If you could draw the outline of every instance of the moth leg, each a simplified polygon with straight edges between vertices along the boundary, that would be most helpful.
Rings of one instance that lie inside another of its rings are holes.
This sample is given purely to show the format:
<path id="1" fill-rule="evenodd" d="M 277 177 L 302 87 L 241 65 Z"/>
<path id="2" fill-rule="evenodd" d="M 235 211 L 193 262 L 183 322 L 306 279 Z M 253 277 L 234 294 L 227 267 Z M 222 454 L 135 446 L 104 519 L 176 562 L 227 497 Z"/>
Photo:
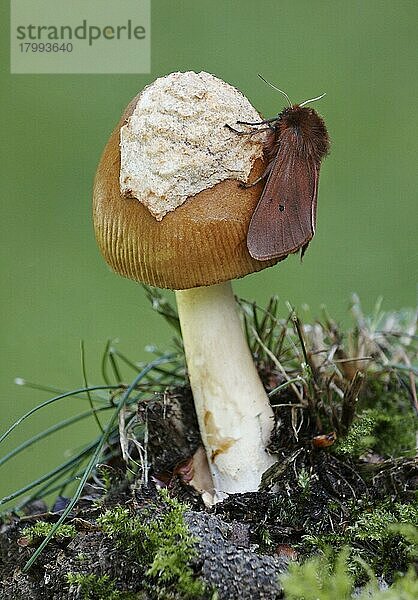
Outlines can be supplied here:
<path id="1" fill-rule="evenodd" d="M 238 135 L 254 135 L 265 131 L 270 130 L 270 127 L 267 127 L 250 131 L 238 131 L 228 124 L 223 125 L 231 131 L 237 134 Z"/>
<path id="2" fill-rule="evenodd" d="M 252 126 L 267 124 L 272 123 L 278 120 L 278 116 L 275 117 L 257 122 L 253 122 L 237 121 L 237 124 L 251 125 Z"/>

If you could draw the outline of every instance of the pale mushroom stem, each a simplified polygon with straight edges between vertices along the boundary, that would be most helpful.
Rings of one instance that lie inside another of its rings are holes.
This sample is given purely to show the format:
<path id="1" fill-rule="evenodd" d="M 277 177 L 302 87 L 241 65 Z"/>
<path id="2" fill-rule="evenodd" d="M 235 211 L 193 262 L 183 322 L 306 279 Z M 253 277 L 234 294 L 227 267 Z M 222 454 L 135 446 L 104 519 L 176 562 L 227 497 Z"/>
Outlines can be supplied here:
<path id="1" fill-rule="evenodd" d="M 215 501 L 223 498 L 227 494 L 254 491 L 258 489 L 262 475 L 276 460 L 265 451 L 273 426 L 273 413 L 266 393 L 257 372 L 241 326 L 230 281 L 220 284 L 176 292 L 178 308 L 190 381 L 202 438 L 205 447 L 216 494 Z"/>

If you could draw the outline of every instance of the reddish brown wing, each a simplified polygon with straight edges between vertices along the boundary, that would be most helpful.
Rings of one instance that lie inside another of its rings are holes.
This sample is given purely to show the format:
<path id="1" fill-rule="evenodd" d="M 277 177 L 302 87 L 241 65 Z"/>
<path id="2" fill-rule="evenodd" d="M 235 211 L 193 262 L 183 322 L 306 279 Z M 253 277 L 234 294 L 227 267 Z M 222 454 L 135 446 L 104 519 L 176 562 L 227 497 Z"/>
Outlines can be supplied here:
<path id="1" fill-rule="evenodd" d="M 250 255 L 257 260 L 269 260 L 275 258 L 280 258 L 295 252 L 309 243 L 315 232 L 316 210 L 319 168 L 310 156 L 302 156 L 287 146 L 279 149 L 261 197 L 252 217 L 247 236 L 247 244 Z"/>

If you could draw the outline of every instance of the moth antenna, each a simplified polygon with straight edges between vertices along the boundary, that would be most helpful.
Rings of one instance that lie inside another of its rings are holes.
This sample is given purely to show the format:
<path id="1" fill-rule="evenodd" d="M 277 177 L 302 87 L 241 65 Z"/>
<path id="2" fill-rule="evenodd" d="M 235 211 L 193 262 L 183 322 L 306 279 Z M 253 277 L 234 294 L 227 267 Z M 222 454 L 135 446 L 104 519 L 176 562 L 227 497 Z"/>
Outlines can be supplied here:
<path id="1" fill-rule="evenodd" d="M 258 74 L 259 77 L 268 85 L 277 91 L 284 95 L 289 104 L 289 107 L 292 107 L 292 104 L 287 94 L 282 90 L 275 86 L 264 78 L 261 74 Z"/>
<path id="2" fill-rule="evenodd" d="M 305 101 L 299 104 L 300 108 L 301 107 L 311 102 L 318 100 L 322 98 L 327 94 L 325 93 L 322 94 L 316 97 Z"/>

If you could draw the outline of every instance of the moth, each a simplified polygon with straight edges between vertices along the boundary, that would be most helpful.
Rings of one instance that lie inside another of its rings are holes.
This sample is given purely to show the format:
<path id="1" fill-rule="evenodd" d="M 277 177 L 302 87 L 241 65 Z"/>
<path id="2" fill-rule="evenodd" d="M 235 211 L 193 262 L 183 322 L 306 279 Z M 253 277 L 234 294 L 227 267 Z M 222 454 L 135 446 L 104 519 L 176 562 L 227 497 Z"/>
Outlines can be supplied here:
<path id="1" fill-rule="evenodd" d="M 266 181 L 262 194 L 250 221 L 247 237 L 247 245 L 250 255 L 257 260 L 281 259 L 300 250 L 302 257 L 315 233 L 319 173 L 322 159 L 329 153 L 329 136 L 323 119 L 317 112 L 305 104 L 322 98 L 325 94 L 298 104 L 292 104 L 286 93 L 259 77 L 284 95 L 290 105 L 274 118 L 254 123 L 238 121 L 238 124 L 249 125 L 257 128 L 250 131 L 238 131 L 229 126 L 228 128 L 240 135 L 252 135 L 268 131 L 264 147 L 264 154 L 267 161 L 267 166 L 262 176 L 244 187 L 250 187 L 265 179 Z M 260 124 L 267 126 L 259 129 Z"/>

